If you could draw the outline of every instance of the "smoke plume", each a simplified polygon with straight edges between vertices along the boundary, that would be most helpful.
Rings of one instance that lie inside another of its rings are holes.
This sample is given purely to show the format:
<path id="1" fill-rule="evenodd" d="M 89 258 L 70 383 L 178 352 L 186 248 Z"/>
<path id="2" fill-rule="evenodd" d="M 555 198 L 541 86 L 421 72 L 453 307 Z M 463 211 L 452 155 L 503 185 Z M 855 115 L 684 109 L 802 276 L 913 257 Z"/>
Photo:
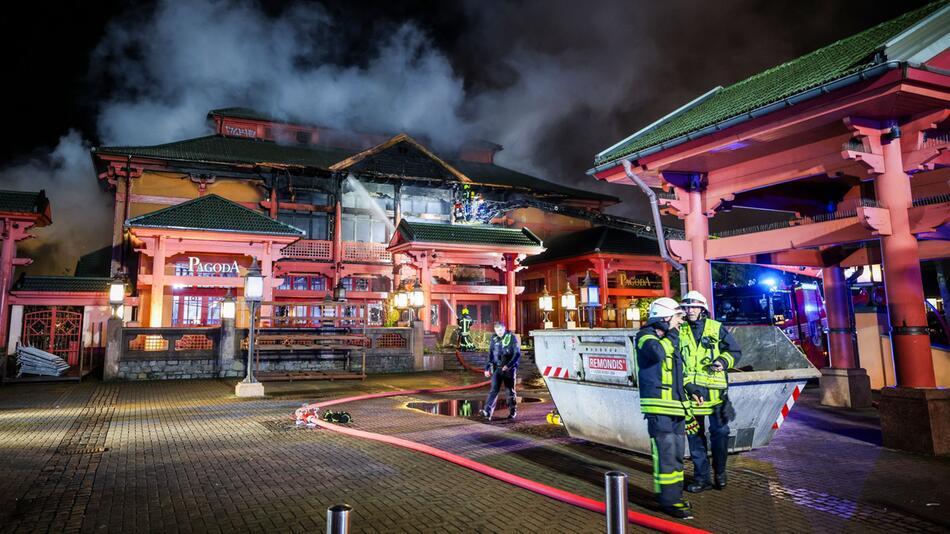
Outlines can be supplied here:
<path id="1" fill-rule="evenodd" d="M 90 53 L 88 84 L 97 114 L 97 131 L 66 134 L 51 155 L 1 172 L 0 179 L 31 189 L 48 188 L 57 224 L 44 232 L 44 242 L 57 248 L 58 265 L 72 267 L 76 258 L 62 259 L 108 243 L 111 225 L 109 199 L 97 189 L 87 150 L 89 143 L 129 145 L 162 143 L 207 134 L 206 112 L 212 108 L 247 106 L 271 115 L 349 130 L 391 133 L 403 132 L 426 137 L 438 149 L 449 149 L 466 139 L 481 138 L 504 144 L 498 163 L 559 183 L 616 195 L 625 201 L 612 211 L 639 219 L 649 218 L 642 196 L 632 188 L 602 184 L 584 175 L 595 153 L 714 86 L 725 85 L 867 26 L 867 21 L 854 18 L 845 4 L 806 0 L 792 5 L 756 0 L 723 3 L 688 0 L 660 2 L 536 0 L 488 3 L 475 0 L 458 3 L 256 3 L 249 0 L 165 0 L 152 4 L 133 4 L 107 24 L 100 44 Z"/>
<path id="2" fill-rule="evenodd" d="M 79 257 L 111 243 L 112 201 L 98 186 L 89 151 L 91 146 L 75 131 L 69 131 L 51 152 L 40 152 L 23 162 L 7 168 L 0 173 L 0 181 L 5 189 L 35 191 L 44 190 L 51 203 L 53 224 L 30 231 L 37 239 L 27 239 L 19 245 L 20 255 L 33 259 L 34 263 L 28 268 L 29 272 L 48 274 L 72 274 Z"/>

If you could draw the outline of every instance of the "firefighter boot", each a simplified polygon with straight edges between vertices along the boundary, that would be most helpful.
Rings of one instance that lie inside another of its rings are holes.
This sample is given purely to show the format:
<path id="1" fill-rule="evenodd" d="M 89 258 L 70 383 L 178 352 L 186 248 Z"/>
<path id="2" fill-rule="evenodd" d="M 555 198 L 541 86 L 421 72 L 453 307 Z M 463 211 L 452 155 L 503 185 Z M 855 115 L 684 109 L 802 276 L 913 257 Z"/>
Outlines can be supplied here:
<path id="1" fill-rule="evenodd" d="M 724 472 L 715 474 L 714 481 L 715 479 L 715 487 L 717 490 L 721 490 L 725 488 L 727 484 L 727 476 L 725 470 Z"/>
<path id="2" fill-rule="evenodd" d="M 670 506 L 661 506 L 661 511 L 672 517 L 679 519 L 692 519 L 693 517 L 689 503 L 685 501 L 681 501 Z"/>

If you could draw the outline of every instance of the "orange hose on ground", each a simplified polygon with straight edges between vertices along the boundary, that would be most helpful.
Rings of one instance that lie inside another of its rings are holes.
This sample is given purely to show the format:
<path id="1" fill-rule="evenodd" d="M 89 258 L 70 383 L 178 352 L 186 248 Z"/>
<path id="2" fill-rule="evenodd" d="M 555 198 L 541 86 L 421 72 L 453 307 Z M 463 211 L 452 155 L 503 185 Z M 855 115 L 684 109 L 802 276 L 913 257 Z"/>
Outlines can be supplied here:
<path id="1" fill-rule="evenodd" d="M 585 497 L 527 479 L 433 447 L 404 439 L 340 426 L 319 420 L 316 425 L 346 435 L 381 442 L 424 453 L 486 475 L 504 482 L 562 502 L 601 514 L 606 514 L 605 502 Z M 401 390 L 348 397 L 310 404 L 308 408 L 316 409 L 329 406 L 372 399 L 415 394 L 440 393 L 473 389 L 487 385 L 489 381 L 469 385 L 430 389 Z M 629 522 L 662 532 L 681 534 L 708 534 L 707 531 L 633 511 L 627 510 Z"/>

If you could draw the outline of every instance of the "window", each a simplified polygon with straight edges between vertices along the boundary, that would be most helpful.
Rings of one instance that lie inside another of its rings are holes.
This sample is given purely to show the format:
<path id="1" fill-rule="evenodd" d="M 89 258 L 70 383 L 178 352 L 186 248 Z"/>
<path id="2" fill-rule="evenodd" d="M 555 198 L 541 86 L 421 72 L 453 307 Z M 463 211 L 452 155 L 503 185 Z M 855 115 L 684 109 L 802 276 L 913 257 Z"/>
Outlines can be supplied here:
<path id="1" fill-rule="evenodd" d="M 322 291 L 326 289 L 326 278 L 321 275 L 284 275 L 282 285 L 277 288 L 283 290 L 314 291 Z"/>
<path id="2" fill-rule="evenodd" d="M 276 220 L 303 230 L 305 233 L 304 239 L 323 240 L 328 240 L 328 221 L 326 213 L 295 212 L 293 211 L 280 211 Z"/>
<path id="3" fill-rule="evenodd" d="M 311 132 L 307 131 L 297 131 L 296 134 L 296 142 L 303 144 L 308 144 L 311 142 L 312 136 Z"/>
<path id="4" fill-rule="evenodd" d="M 364 242 L 383 243 L 387 241 L 387 231 L 385 223 L 368 215 L 364 215 L 348 214 L 344 213 L 342 219 L 342 240 L 347 241 Z"/>

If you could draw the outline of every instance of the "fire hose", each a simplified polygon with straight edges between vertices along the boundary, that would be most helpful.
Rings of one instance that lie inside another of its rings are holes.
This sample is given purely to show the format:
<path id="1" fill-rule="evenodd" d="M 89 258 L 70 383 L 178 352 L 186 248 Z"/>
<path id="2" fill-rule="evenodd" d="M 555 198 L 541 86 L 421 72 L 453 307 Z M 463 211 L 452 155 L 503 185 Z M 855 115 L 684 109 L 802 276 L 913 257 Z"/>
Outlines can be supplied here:
<path id="1" fill-rule="evenodd" d="M 600 514 L 606 514 L 606 502 L 589 498 L 524 478 L 437 448 L 397 437 L 359 430 L 326 422 L 315 416 L 306 414 L 334 405 L 395 396 L 442 393 L 480 388 L 489 384 L 489 380 L 469 385 L 430 389 L 400 390 L 346 397 L 313 403 L 297 410 L 296 415 L 299 421 L 302 417 L 316 426 L 345 435 L 384 443 L 427 454 L 507 483 L 556 500 Z M 709 532 L 703 530 L 633 511 L 627 509 L 627 517 L 629 522 L 665 533 L 700 534 Z"/>
<path id="2" fill-rule="evenodd" d="M 461 352 L 458 350 L 456 350 L 455 355 L 457 359 L 464 369 L 468 370 L 475 373 L 482 374 L 484 370 L 475 367 L 471 365 L 461 356 Z"/>

